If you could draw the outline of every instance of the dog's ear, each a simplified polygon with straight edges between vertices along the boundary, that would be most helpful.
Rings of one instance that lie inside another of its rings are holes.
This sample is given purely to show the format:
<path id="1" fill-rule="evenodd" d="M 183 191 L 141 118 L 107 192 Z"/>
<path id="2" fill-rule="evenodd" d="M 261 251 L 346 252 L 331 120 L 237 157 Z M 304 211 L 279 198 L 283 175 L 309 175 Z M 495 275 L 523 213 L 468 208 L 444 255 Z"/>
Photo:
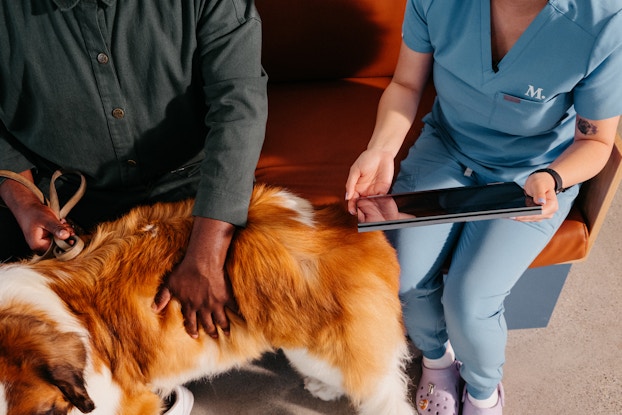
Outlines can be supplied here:
<path id="1" fill-rule="evenodd" d="M 9 311 L 0 309 L 0 354 L 7 367 L 20 368 L 19 375 L 14 376 L 13 393 L 9 387 L 8 399 L 12 395 L 23 408 L 35 408 L 40 401 L 36 391 L 53 391 L 53 396 L 47 393 L 45 398 L 63 400 L 70 403 L 84 413 L 90 412 L 96 407 L 87 392 L 84 377 L 87 360 L 86 346 L 80 334 L 73 332 L 62 332 L 41 314 L 35 314 L 27 307 L 22 307 L 18 304 Z M 24 387 L 30 388 L 25 395 L 19 391 Z M 37 413 L 32 409 L 22 413 Z"/>
<path id="2" fill-rule="evenodd" d="M 78 368 L 65 365 L 60 365 L 49 368 L 49 375 L 54 385 L 59 388 L 65 398 L 83 413 L 89 413 L 95 409 L 95 405 L 87 392 L 82 373 L 82 368 Z"/>
<path id="3" fill-rule="evenodd" d="M 88 394 L 84 378 L 84 372 L 86 365 L 87 356 L 85 347 L 80 337 L 77 333 L 65 332 L 56 332 L 47 338 L 52 340 L 48 345 L 43 364 L 46 367 L 42 368 L 50 382 L 58 388 L 66 399 L 83 413 L 90 413 L 96 406 Z"/>

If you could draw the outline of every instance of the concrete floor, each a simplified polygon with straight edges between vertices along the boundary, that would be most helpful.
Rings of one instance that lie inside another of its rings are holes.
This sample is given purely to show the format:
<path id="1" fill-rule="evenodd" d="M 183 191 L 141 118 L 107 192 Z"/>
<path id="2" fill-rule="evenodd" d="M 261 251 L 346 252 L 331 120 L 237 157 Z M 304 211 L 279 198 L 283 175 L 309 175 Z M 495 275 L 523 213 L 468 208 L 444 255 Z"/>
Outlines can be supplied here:
<path id="1" fill-rule="evenodd" d="M 548 326 L 540 329 L 510 330 L 504 381 L 506 396 L 505 415 L 580 415 L 622 415 L 622 287 L 622 192 L 618 192 L 594 248 L 586 261 L 573 265 Z M 265 356 L 261 361 L 242 370 L 221 376 L 213 381 L 190 385 L 196 397 L 192 415 L 341 415 L 354 414 L 346 400 L 328 403 L 314 398 L 303 389 L 301 380 L 289 367 L 281 354 Z M 410 368 L 413 384 L 417 382 L 420 370 L 420 359 L 416 358 Z"/>

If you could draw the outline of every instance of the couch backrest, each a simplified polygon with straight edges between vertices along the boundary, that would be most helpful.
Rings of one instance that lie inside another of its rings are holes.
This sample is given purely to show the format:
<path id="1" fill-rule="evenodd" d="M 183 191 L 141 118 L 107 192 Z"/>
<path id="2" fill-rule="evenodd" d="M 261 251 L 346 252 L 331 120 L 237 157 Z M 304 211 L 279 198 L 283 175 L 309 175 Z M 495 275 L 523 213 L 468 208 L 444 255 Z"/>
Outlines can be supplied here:
<path id="1" fill-rule="evenodd" d="M 263 22 L 263 63 L 272 82 L 357 77 L 392 76 L 401 43 L 401 29 L 406 0 L 255 0 Z"/>

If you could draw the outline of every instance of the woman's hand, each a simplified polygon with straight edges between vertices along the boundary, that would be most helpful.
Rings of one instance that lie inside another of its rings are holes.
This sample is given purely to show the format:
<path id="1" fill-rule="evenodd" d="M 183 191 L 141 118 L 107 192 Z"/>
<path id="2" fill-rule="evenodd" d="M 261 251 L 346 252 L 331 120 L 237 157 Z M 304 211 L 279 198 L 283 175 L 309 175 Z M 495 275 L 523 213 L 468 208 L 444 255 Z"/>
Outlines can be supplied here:
<path id="1" fill-rule="evenodd" d="M 555 189 L 556 183 L 553 177 L 548 172 L 538 172 L 530 175 L 525 182 L 524 190 L 527 195 L 532 197 L 534 202 L 538 205 L 542 206 L 542 213 L 539 215 L 521 216 L 516 218 L 517 221 L 528 222 L 538 222 L 543 220 L 552 218 L 559 208 Z"/>
<path id="2" fill-rule="evenodd" d="M 385 194 L 389 191 L 393 179 L 394 171 L 394 159 L 392 153 L 379 150 L 368 149 L 361 154 L 351 167 L 346 184 L 346 199 L 348 202 L 348 210 L 352 215 L 356 215 L 356 199 L 362 196 Z"/>

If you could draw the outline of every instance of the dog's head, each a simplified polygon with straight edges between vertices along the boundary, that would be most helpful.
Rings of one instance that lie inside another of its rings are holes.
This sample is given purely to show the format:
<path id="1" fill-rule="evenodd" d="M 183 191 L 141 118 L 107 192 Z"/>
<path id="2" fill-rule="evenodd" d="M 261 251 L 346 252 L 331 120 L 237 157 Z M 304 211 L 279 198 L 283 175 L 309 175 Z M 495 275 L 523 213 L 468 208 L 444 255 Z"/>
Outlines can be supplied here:
<path id="1" fill-rule="evenodd" d="M 77 334 L 60 332 L 43 316 L 30 313 L 26 310 L 13 307 L 9 310 L 0 310 L 0 414 L 4 408 L 7 415 L 67 415 L 74 407 L 84 413 L 91 412 L 95 406 L 87 392 L 83 375 L 86 363 L 86 351 L 83 343 Z"/>

